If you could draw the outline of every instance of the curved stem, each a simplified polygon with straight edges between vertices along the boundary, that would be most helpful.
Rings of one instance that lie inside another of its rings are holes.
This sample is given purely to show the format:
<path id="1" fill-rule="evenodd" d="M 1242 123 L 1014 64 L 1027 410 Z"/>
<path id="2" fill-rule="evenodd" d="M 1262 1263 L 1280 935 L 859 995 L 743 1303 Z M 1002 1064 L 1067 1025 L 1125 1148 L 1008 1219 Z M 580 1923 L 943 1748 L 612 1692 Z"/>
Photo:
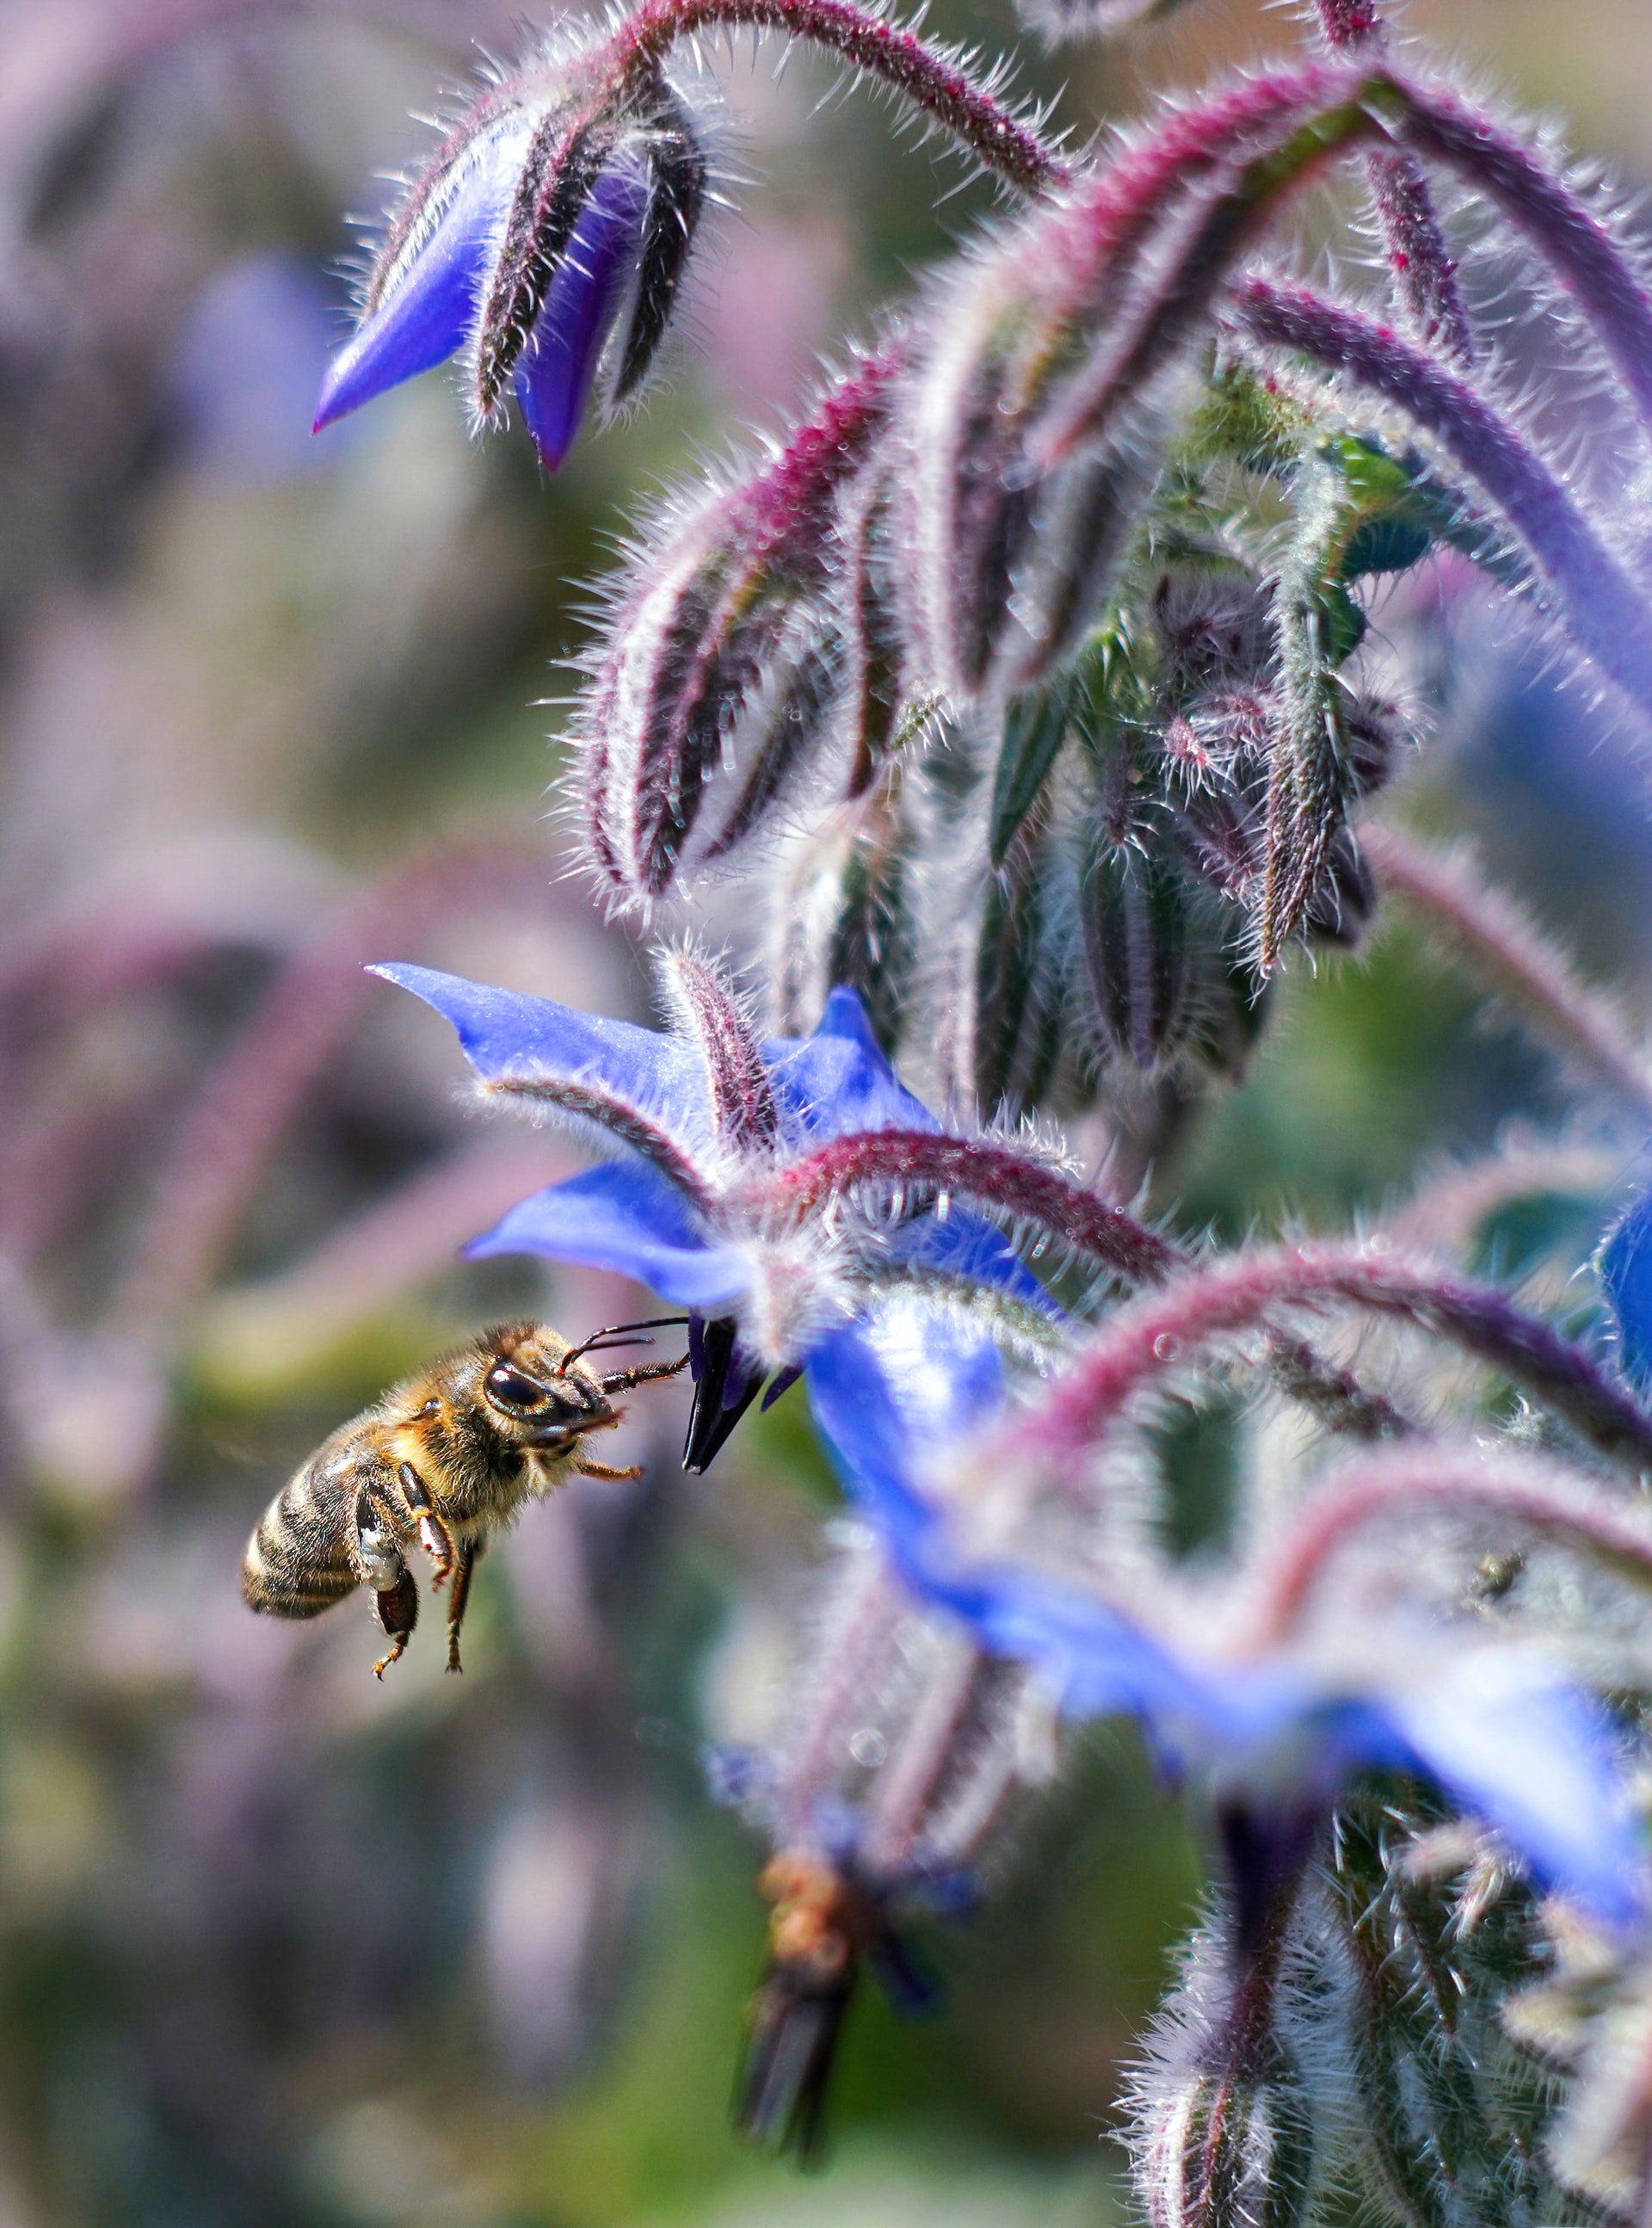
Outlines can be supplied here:
<path id="1" fill-rule="evenodd" d="M 759 1198 L 802 1215 L 819 1213 L 861 1188 L 923 1187 L 970 1200 L 999 1214 L 1034 1223 L 1041 1231 L 1132 1284 L 1157 1282 L 1188 1261 L 1181 1247 L 1065 1175 L 1006 1145 L 925 1132 L 891 1130 L 842 1136 L 766 1179 Z"/>
<path id="2" fill-rule="evenodd" d="M 1652 1059 L 1612 1000 L 1578 978 L 1563 955 L 1508 895 L 1480 881 L 1464 855 L 1437 852 L 1390 825 L 1370 822 L 1359 831 L 1361 851 L 1382 886 L 1394 893 L 1476 972 L 1483 975 L 1535 1035 L 1645 1111 L 1652 1111 Z"/>
<path id="3" fill-rule="evenodd" d="M 1305 1244 L 1239 1255 L 1194 1271 L 1118 1311 L 1041 1400 L 1017 1420 L 1015 1440 L 1052 1470 L 1088 1457 L 1134 1399 L 1173 1369 L 1185 1367 L 1215 1345 L 1265 1326 L 1279 1309 L 1337 1303 L 1395 1317 L 1443 1336 L 1543 1399 L 1593 1444 L 1638 1469 L 1652 1466 L 1652 1417 L 1604 1375 L 1588 1354 L 1497 1291 L 1386 1251 Z"/>
<path id="4" fill-rule="evenodd" d="M 1385 1230 L 1401 1245 L 1427 1246 L 1433 1252 L 1461 1250 L 1489 1217 L 1517 1200 L 1546 1194 L 1574 1194 L 1585 1200 L 1599 1199 L 1622 1180 L 1626 1156 L 1601 1143 L 1552 1137 L 1513 1129 L 1500 1138 L 1496 1150 L 1484 1158 L 1441 1168 L 1383 1217 Z"/>
<path id="5" fill-rule="evenodd" d="M 1652 714 L 1652 665 L 1646 650 L 1646 592 L 1592 526 L 1562 483 L 1521 434 L 1486 399 L 1392 331 L 1305 288 L 1283 286 L 1252 275 L 1231 287 L 1226 323 L 1239 335 L 1265 348 L 1291 349 L 1381 395 L 1433 436 L 1492 501 L 1526 547 L 1551 594 L 1550 603 L 1578 648 L 1642 710 Z"/>
<path id="6" fill-rule="evenodd" d="M 1336 1557 L 1357 1533 L 1373 1524 L 1433 1508 L 1454 1516 L 1477 1514 L 1502 1518 L 1572 1548 L 1646 1589 L 1652 1590 L 1652 1534 L 1645 1524 L 1564 1473 L 1520 1457 L 1500 1458 L 1494 1469 L 1476 1453 L 1430 1448 L 1404 1450 L 1361 1466 L 1292 1514 L 1289 1538 L 1263 1577 L 1246 1636 L 1246 1647 L 1264 1654 L 1284 1642 Z"/>
<path id="7" fill-rule="evenodd" d="M 961 1199 L 1014 1222 L 1020 1222 L 1132 1284 L 1156 1284 L 1195 1265 L 1187 1251 L 1072 1178 L 1006 1145 L 921 1132 L 888 1130 L 846 1136 L 768 1178 L 749 1203 L 781 1207 L 797 1214 L 819 1213 L 864 1187 L 888 1192 L 912 1185 Z M 1327 1361 L 1306 1341 L 1276 1330 L 1269 1339 L 1273 1369 L 1284 1392 L 1312 1410 L 1329 1428 L 1367 1439 L 1402 1435 L 1412 1429 L 1407 1418 L 1386 1399 L 1365 1388 L 1353 1373 Z"/>
<path id="8" fill-rule="evenodd" d="M 915 33 L 850 0 L 643 0 L 611 37 L 595 64 L 597 74 L 637 83 L 657 71 L 674 43 L 708 30 L 744 27 L 781 31 L 821 47 L 884 82 L 967 146 L 984 167 L 1024 192 L 1044 191 L 1066 182 L 1072 172 L 1032 128 L 972 76 L 956 57 L 922 41 Z"/>

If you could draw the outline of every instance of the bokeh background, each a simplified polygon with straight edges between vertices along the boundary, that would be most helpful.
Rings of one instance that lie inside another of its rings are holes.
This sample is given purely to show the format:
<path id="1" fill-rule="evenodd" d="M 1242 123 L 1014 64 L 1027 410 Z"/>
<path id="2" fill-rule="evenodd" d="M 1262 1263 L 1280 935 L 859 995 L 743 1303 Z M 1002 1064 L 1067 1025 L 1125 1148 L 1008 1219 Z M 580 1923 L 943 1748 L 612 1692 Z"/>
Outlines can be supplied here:
<path id="1" fill-rule="evenodd" d="M 482 1574 L 462 1682 L 426 1635 L 381 1688 L 359 1607 L 291 1631 L 252 1619 L 236 1587 L 244 1535 L 287 1472 L 332 1425 L 437 1346 L 522 1307 L 583 1328 L 637 1309 L 614 1279 L 456 1264 L 456 1248 L 517 1196 L 576 1164 L 554 1136 L 471 1117 L 447 1032 L 359 971 L 366 958 L 411 957 L 611 1011 L 644 1011 L 644 967 L 568 878 L 544 801 L 582 592 L 632 504 L 701 453 L 778 426 L 828 355 L 986 206 L 983 191 L 806 56 L 717 57 L 739 188 L 667 390 L 544 483 L 520 438 L 471 446 L 445 376 L 426 378 L 313 442 L 307 430 L 321 364 L 346 326 L 348 225 L 429 139 L 407 117 L 515 34 L 503 0 L 3 0 L 0 32 L 0 2228 L 922 2228 L 1097 2227 L 1128 2212 L 1112 2129 L 1119 2077 L 1200 1893 L 1199 1852 L 1123 1736 L 1095 1734 L 974 1924 L 933 1944 L 949 2006 L 920 2026 L 863 2004 L 848 2037 L 829 2171 L 810 2179 L 738 2150 L 726 2110 L 762 1928 L 749 1839 L 704 1793 L 701 1743 L 759 1731 L 810 1600 L 830 1487 L 795 1401 L 744 1432 L 704 1482 L 676 1473 L 676 1391 L 634 1409 L 639 1488 L 579 1487 L 534 1512 Z M 1563 1122 L 1561 1082 L 1396 921 L 1354 962 L 1298 971 L 1248 1088 L 1209 1104 L 1156 1178 L 1155 1204 L 1232 1232 L 1367 1216 L 1514 1121 Z M 1464 829 L 1643 1015 L 1652 858 L 1643 772 L 1521 644 L 1431 576 L 1391 623 L 1432 740 L 1409 776 L 1405 810 L 1426 826 Z M 1408 22 L 1641 186 L 1652 176 L 1652 12 L 1634 0 L 1419 0 Z M 1296 35 L 1288 10 L 1213 3 L 1102 47 L 1047 54 L 1002 12 L 947 1 L 937 27 L 1020 50 L 1023 76 L 1081 131 Z M 1601 1208 L 1585 1189 L 1481 1233 L 1482 1258 L 1566 1284 Z M 1170 1437 L 1188 1543 L 1220 1519 L 1221 1431 Z"/>

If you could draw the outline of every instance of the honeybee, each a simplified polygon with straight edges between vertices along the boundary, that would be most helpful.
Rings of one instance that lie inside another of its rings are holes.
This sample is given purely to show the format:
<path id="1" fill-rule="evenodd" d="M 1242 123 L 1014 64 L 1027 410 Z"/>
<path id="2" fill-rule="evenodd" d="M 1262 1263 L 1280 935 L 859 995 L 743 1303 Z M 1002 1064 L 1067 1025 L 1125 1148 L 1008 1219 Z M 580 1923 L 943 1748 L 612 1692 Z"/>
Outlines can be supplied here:
<path id="1" fill-rule="evenodd" d="M 243 1594 L 254 1611 L 296 1619 L 317 1616 L 362 1585 L 372 1590 L 377 1621 L 392 1644 L 373 1669 L 379 1678 L 405 1651 L 418 1619 L 419 1591 L 406 1557 L 415 1544 L 431 1559 L 432 1591 L 448 1584 L 448 1671 L 460 1672 L 460 1636 L 475 1566 L 491 1532 L 511 1522 L 525 1505 L 574 1474 L 620 1482 L 641 1474 L 599 1463 L 585 1448 L 588 1435 L 614 1427 L 621 1416 L 611 1396 L 677 1373 L 689 1357 L 600 1374 L 585 1358 L 618 1345 L 651 1342 L 636 1335 L 683 1318 L 611 1327 L 575 1348 L 548 1325 L 521 1321 L 487 1330 L 469 1346 L 438 1358 L 335 1432 L 276 1495 L 251 1538 L 242 1571 Z"/>
<path id="2" fill-rule="evenodd" d="M 891 1919 L 886 1897 L 859 1875 L 855 1866 L 804 1848 L 782 1849 L 769 1860 L 759 1880 L 759 1893 L 772 1905 L 764 1973 L 751 2007 L 746 2051 L 733 2108 L 736 2129 L 749 2141 L 776 2155 L 789 2153 L 805 2167 L 817 2161 L 823 2138 L 825 2110 L 843 2026 L 864 1963 L 871 1966 L 893 2004 L 910 2015 L 933 2009 L 938 1992 Z"/>

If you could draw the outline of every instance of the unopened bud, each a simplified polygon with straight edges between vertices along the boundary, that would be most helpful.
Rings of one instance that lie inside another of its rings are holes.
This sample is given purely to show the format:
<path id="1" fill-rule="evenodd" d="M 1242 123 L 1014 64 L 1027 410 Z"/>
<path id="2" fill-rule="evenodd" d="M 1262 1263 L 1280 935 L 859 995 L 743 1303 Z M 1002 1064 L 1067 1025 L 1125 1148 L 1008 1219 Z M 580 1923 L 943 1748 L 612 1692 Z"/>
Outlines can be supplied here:
<path id="1" fill-rule="evenodd" d="M 980 1104 L 1015 1118 L 1045 1098 L 1061 1060 L 1068 984 L 1073 970 L 1078 913 L 1068 857 L 1053 838 L 1046 815 L 1040 814 L 1023 829 L 991 878 L 983 911 L 976 971 L 976 1092 Z"/>
<path id="2" fill-rule="evenodd" d="M 912 838 L 900 796 L 900 774 L 892 767 L 876 790 L 836 816 L 832 825 L 804 839 L 788 861 L 776 914 L 781 926 L 778 968 L 783 1020 L 788 1029 L 801 1030 L 819 1013 L 830 989 L 841 984 L 854 989 L 861 997 L 879 1040 L 891 1053 L 899 1046 L 910 1011 L 918 955 L 918 932 L 912 912 Z"/>
<path id="3" fill-rule="evenodd" d="M 574 727 L 585 747 L 576 784 L 592 861 L 617 895 L 646 902 L 663 896 L 688 873 L 725 859 L 758 831 L 842 731 L 836 715 L 844 684 L 844 656 L 831 585 L 840 554 L 834 529 L 837 491 L 861 462 L 879 425 L 892 362 L 869 358 L 840 384 L 765 471 L 735 488 L 715 487 L 638 546 L 615 592 L 605 637 L 587 662 L 591 679 Z"/>
<path id="4" fill-rule="evenodd" d="M 1283 2052 L 1275 2051 L 1269 2064 L 1235 2074 L 1225 2066 L 1196 2071 L 1166 2105 L 1137 2161 L 1137 2187 L 1150 2228 L 1296 2228 L 1309 2217 L 1316 2151 L 1311 2106 L 1301 2082 Z"/>
<path id="5" fill-rule="evenodd" d="M 1104 1052 L 1150 1074 L 1160 1071 L 1182 1050 L 1196 1016 L 1192 943 L 1191 893 L 1185 879 L 1162 842 L 1149 835 L 1137 842 L 1118 842 L 1104 828 L 1092 845 L 1079 891 L 1082 939 L 1094 1027 Z"/>

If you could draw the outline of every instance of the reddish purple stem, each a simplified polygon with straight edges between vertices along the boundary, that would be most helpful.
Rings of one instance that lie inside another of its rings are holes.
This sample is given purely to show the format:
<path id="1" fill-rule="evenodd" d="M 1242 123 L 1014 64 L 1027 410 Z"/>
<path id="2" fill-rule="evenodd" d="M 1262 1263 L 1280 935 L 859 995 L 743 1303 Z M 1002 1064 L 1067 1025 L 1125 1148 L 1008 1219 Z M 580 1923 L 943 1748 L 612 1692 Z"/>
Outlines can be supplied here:
<path id="1" fill-rule="evenodd" d="M 1196 1270 L 1118 1312 L 1040 1404 L 1016 1422 L 1015 1440 L 1053 1471 L 1088 1456 L 1137 1396 L 1174 1368 L 1187 1365 L 1216 1345 L 1270 1324 L 1280 1310 L 1337 1303 L 1395 1317 L 1439 1334 L 1543 1399 L 1603 1451 L 1652 1467 L 1652 1418 L 1604 1373 L 1589 1355 L 1495 1290 L 1383 1252 L 1305 1244 L 1238 1256 Z"/>
<path id="2" fill-rule="evenodd" d="M 912 31 L 849 0 L 643 0 L 592 62 L 598 81 L 644 80 L 657 71 L 675 42 L 708 30 L 749 26 L 806 39 L 878 78 L 966 144 L 987 169 L 1026 192 L 1047 190 L 1067 182 L 1070 169 L 1038 136 L 953 59 L 926 44 Z"/>
<path id="3" fill-rule="evenodd" d="M 802 1214 L 814 1213 L 866 1185 L 886 1192 L 907 1186 L 947 1193 L 1031 1222 L 1132 1284 L 1157 1282 L 1186 1262 L 1181 1248 L 1073 1180 L 1006 1146 L 925 1132 L 891 1130 L 843 1136 L 766 1180 L 764 1194 Z"/>
<path id="4" fill-rule="evenodd" d="M 1495 1468 L 1467 1450 L 1409 1448 L 1373 1459 L 1333 1482 L 1324 1492 L 1293 1514 L 1290 1535 L 1265 1573 L 1246 1640 L 1258 1652 L 1271 1651 L 1286 1639 L 1341 1550 L 1359 1533 L 1374 1523 L 1410 1519 L 1431 1508 L 1457 1519 L 1477 1515 L 1498 1519 L 1568 1546 L 1645 1586 L 1652 1585 L 1652 1538 L 1644 1521 L 1588 1490 L 1585 1482 L 1519 1457 L 1500 1456 Z"/>

